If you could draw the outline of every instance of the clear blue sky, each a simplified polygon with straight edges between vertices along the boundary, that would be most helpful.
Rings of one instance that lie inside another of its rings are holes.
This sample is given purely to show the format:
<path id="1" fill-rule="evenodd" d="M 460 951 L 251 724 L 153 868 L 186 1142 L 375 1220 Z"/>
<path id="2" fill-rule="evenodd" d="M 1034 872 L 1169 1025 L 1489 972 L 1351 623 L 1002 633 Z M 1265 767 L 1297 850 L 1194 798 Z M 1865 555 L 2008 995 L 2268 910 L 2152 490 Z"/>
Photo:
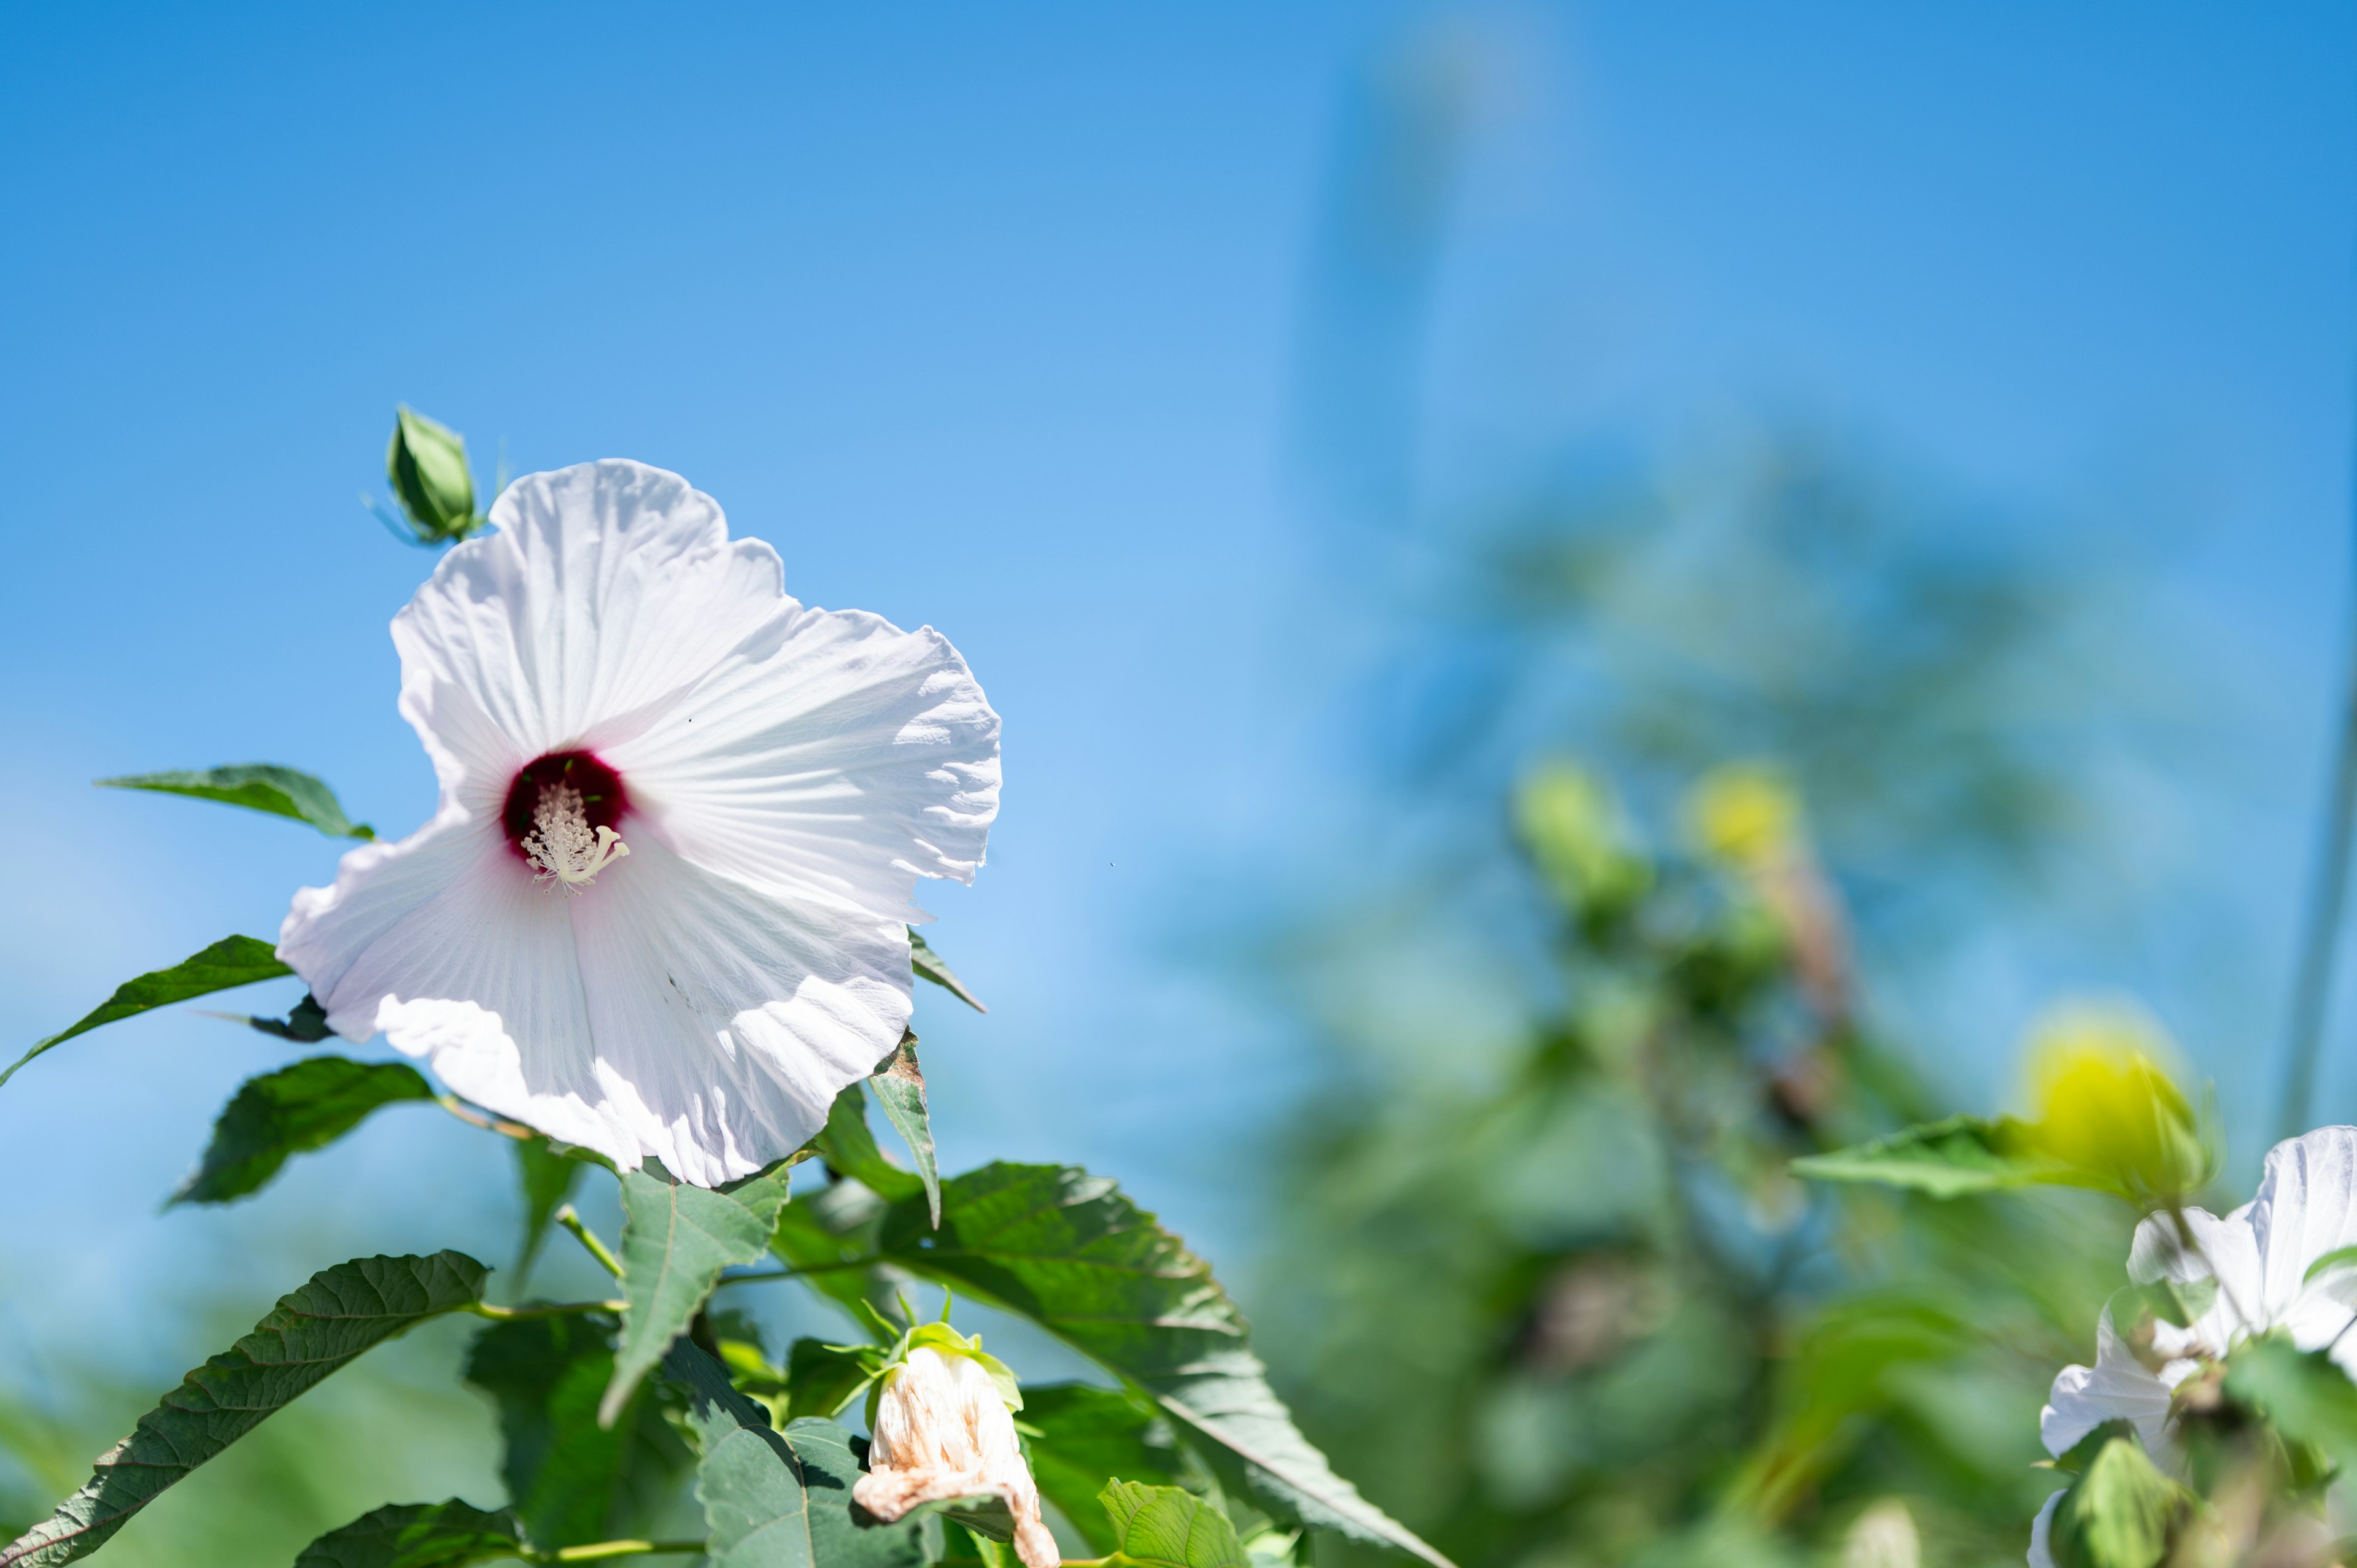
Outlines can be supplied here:
<path id="1" fill-rule="evenodd" d="M 0 782 L 15 808 L 0 865 L 0 1039 L 29 1041 L 76 1016 L 120 980 L 233 930 L 273 935 L 292 887 L 329 875 L 335 846 L 273 820 L 88 789 L 107 773 L 265 758 L 317 770 L 381 831 L 407 832 L 431 807 L 430 771 L 394 710 L 388 620 L 430 564 L 361 513 L 396 399 L 463 428 L 487 477 L 502 438 L 516 470 L 623 455 L 679 469 L 782 553 L 799 596 L 938 626 L 961 646 L 1006 720 L 1005 811 L 980 884 L 936 897 L 939 943 L 995 1007 L 986 1020 L 920 998 L 948 1158 L 1074 1157 L 1124 1176 L 1181 1225 L 1222 1230 L 1189 1116 L 1260 1101 L 1275 1036 L 1170 950 L 1173 910 L 1196 923 L 1349 769 L 1311 746 L 1320 681 L 1283 666 L 1316 633 L 1293 458 L 1303 322 L 1342 138 L 1386 60 L 1461 49 L 1480 99 L 1429 342 L 1430 485 L 1471 484 L 1492 456 L 1569 429 L 1663 441 L 1767 407 L 1803 407 L 1980 488 L 2150 534 L 2173 596 L 2238 671 L 2246 790 L 2173 840 L 2246 918 L 2269 985 L 2298 888 L 2345 607 L 2357 187 L 2357 23 L 2347 7 L 2003 5 L 1900 14 L 1864 5 L 879 7 L 13 7 L 0 16 L 0 424 L 12 564 L 0 581 Z M 0 1289 L 0 1348 L 59 1332 L 181 1259 L 304 1219 L 319 1255 L 457 1243 L 503 1253 L 504 1212 L 469 1199 L 504 1168 L 455 1122 L 397 1112 L 319 1164 L 352 1182 L 418 1180 L 415 1204 L 271 1195 L 228 1214 L 155 1216 L 239 1079 L 287 1056 L 267 1040 L 177 1012 L 78 1040 L 0 1090 L 0 1270 L 42 1286 Z M 2280 1029 L 2271 993 L 2235 1039 L 2196 1042 L 2220 1075 L 2262 1072 Z M 2167 961 L 2150 954 L 2097 980 L 2167 992 Z"/>

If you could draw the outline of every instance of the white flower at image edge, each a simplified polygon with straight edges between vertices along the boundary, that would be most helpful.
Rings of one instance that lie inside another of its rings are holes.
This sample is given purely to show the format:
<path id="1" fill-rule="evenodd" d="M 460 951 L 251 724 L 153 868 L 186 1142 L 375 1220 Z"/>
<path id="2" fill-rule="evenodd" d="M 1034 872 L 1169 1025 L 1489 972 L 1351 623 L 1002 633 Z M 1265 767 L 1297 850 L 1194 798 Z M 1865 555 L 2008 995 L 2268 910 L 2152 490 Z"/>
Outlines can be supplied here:
<path id="1" fill-rule="evenodd" d="M 2095 1365 L 2067 1367 L 2056 1377 L 2040 1423 L 2043 1444 L 2059 1459 L 2106 1421 L 2129 1422 L 2150 1454 L 2165 1462 L 2169 1458 L 2171 1392 L 2206 1359 L 2221 1359 L 2245 1338 L 2282 1329 L 2303 1352 L 2330 1347 L 2334 1363 L 2357 1377 L 2357 1333 L 2344 1333 L 2357 1318 L 2357 1273 L 2336 1269 L 2309 1281 L 2308 1270 L 2325 1255 L 2357 1243 L 2357 1127 L 2333 1126 L 2308 1133 L 2271 1149 L 2255 1198 L 2221 1219 L 2196 1208 L 2182 1211 L 2190 1247 L 2166 1213 L 2147 1217 L 2136 1231 L 2127 1270 L 2135 1283 L 2215 1282 L 2215 1298 L 2190 1326 L 2155 1323 L 2151 1368 L 2119 1337 L 2107 1308 L 2099 1320 Z M 2033 1568 L 2051 1568 L 2047 1538 L 2062 1493 L 2056 1492 L 2036 1518 L 2029 1558 Z"/>
<path id="2" fill-rule="evenodd" d="M 440 782 L 436 815 L 411 837 L 347 854 L 333 886 L 297 893 L 277 947 L 347 1040 L 382 1034 L 468 1100 L 632 1168 L 655 1156 L 677 1177 L 706 1187 L 751 1173 L 799 1147 L 822 1126 L 833 1098 L 892 1051 L 912 1010 L 909 923 L 930 919 L 910 902 L 920 877 L 973 880 L 998 804 L 1000 723 L 955 649 L 929 628 L 908 633 L 866 612 L 808 609 L 785 594 L 780 557 L 759 540 L 729 540 L 720 507 L 675 475 L 628 461 L 604 461 L 519 478 L 490 509 L 496 532 L 454 547 L 392 626 L 402 665 L 401 712 L 420 736 Z"/>

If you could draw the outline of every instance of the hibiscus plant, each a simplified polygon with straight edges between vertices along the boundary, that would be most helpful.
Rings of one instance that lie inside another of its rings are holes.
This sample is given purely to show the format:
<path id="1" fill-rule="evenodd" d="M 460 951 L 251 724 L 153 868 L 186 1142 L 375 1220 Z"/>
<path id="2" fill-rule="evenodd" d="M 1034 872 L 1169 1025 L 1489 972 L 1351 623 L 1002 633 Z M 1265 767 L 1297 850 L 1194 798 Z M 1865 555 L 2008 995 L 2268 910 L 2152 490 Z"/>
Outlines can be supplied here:
<path id="1" fill-rule="evenodd" d="M 238 934 L 134 980 L 0 1075 L 114 1020 L 289 974 L 309 989 L 287 1015 L 247 1021 L 302 1047 L 385 1040 L 393 1059 L 310 1053 L 240 1088 L 175 1203 L 221 1205 L 253 1194 L 388 1105 L 436 1104 L 511 1146 L 530 1230 L 520 1275 L 552 1229 L 565 1230 L 613 1282 L 597 1300 L 521 1299 L 464 1252 L 353 1258 L 294 1285 L 247 1335 L 187 1375 L 49 1515 L 0 1550 L 0 1568 L 55 1568 L 94 1553 L 151 1501 L 371 1347 L 448 1314 L 480 1317 L 465 1373 L 498 1407 L 507 1499 L 393 1498 L 307 1547 L 301 1568 L 428 1568 L 694 1554 L 731 1568 L 916 1568 L 932 1562 L 1048 1568 L 1067 1558 L 1194 1568 L 1304 1560 L 1320 1533 L 1448 1564 L 1334 1472 L 1273 1391 L 1235 1305 L 1205 1263 L 1106 1178 L 1070 1166 L 1006 1163 L 941 1176 L 911 1016 L 918 978 L 980 1005 L 916 929 L 920 879 L 974 879 L 999 805 L 999 719 L 958 650 L 936 631 L 798 603 L 770 545 L 730 535 L 717 503 L 670 472 L 609 460 L 519 478 L 480 515 L 460 438 L 404 408 L 387 461 L 402 535 L 447 552 L 394 622 L 402 714 L 418 733 L 440 785 L 432 818 L 398 840 L 351 822 L 326 783 L 276 764 L 148 774 L 102 782 L 267 811 L 352 842 L 330 886 L 297 890 L 274 942 Z M 1022 1385 L 979 1341 L 910 1307 L 921 1282 L 1034 1324 L 1096 1369 L 1092 1380 Z M 745 1281 L 794 1280 L 842 1314 L 844 1333 L 772 1351 L 721 1294 Z M 690 1473 L 703 1528 L 692 1536 L 649 1535 L 649 1499 Z M 619 1187 L 620 1233 L 601 1238 L 568 1201 L 591 1167 Z M 885 1152 L 870 1105 L 904 1153 Z"/>

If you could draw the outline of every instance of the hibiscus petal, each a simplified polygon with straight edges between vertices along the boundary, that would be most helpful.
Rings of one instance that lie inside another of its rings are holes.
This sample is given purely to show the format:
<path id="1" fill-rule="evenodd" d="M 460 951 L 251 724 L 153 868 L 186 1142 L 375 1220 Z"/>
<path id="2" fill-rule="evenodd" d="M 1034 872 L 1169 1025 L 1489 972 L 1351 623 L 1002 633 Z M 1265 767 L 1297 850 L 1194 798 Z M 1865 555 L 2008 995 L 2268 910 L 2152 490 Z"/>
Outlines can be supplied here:
<path id="1" fill-rule="evenodd" d="M 2069 1366 L 2057 1375 L 2040 1418 L 2040 1436 L 2050 1454 L 2060 1458 L 2104 1422 L 2123 1419 L 2133 1424 L 2148 1453 L 2159 1454 L 2165 1437 L 2171 1396 L 2171 1384 L 2143 1365 L 2119 1338 L 2108 1307 L 2099 1317 L 2096 1364 L 2093 1367 Z"/>
<path id="2" fill-rule="evenodd" d="M 930 627 L 908 633 L 867 613 L 796 608 L 737 648 L 694 692 L 656 717 L 644 733 L 600 753 L 630 780 L 634 801 L 658 822 L 671 845 L 694 863 L 785 895 L 813 894 L 845 901 L 880 920 L 925 919 L 909 902 L 919 876 L 971 880 L 983 857 L 999 791 L 999 722 L 957 650 Z"/>
<path id="3" fill-rule="evenodd" d="M 2051 1533 L 2053 1519 L 2068 1488 L 2064 1487 L 2050 1494 L 2033 1520 L 2030 1541 L 2027 1554 L 2028 1568 L 2057 1568 L 2051 1553 Z"/>
<path id="4" fill-rule="evenodd" d="M 898 1044 L 909 1015 L 911 983 L 905 928 L 893 920 L 874 920 L 843 906 L 788 901 L 694 865 L 650 838 L 586 896 L 568 900 L 600 1080 L 610 1112 L 643 1149 L 683 1179 L 707 1186 L 749 1173 L 798 1148 L 820 1129 L 837 1092 L 868 1074 Z"/>
<path id="5" fill-rule="evenodd" d="M 2309 1265 L 2328 1253 L 2357 1242 L 2357 1128 L 2333 1125 L 2278 1144 L 2266 1156 L 2263 1177 L 2254 1199 L 2244 1211 L 2259 1258 L 2257 1310 L 2267 1323 L 2292 1328 L 2298 1337 L 2303 1318 L 2323 1319 L 2308 1326 L 2314 1332 L 2334 1333 L 2348 1321 L 2348 1312 L 2318 1292 L 2312 1293 L 2306 1277 Z"/>

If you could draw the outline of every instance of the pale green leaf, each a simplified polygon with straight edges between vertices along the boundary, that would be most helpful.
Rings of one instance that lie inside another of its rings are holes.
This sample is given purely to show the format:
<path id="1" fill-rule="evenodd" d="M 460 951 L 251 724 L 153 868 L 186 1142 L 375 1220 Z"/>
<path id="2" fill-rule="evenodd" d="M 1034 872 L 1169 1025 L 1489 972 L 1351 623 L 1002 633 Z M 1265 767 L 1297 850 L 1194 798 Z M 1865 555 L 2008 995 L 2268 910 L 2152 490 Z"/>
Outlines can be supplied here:
<path id="1" fill-rule="evenodd" d="M 251 1194 L 264 1186 L 292 1155 L 319 1149 L 353 1129 L 374 1110 L 390 1103 L 433 1099 L 433 1091 L 416 1069 L 399 1062 L 363 1063 L 334 1054 L 307 1059 L 246 1081 L 221 1112 L 199 1168 L 172 1197 L 171 1202 L 223 1203 Z"/>
<path id="2" fill-rule="evenodd" d="M 927 1192 L 922 1178 L 893 1164 L 880 1150 L 866 1120 L 866 1098 L 856 1082 L 841 1090 L 831 1108 L 828 1120 L 813 1144 L 831 1172 L 851 1177 L 888 1199 L 900 1199 Z"/>
<path id="3" fill-rule="evenodd" d="M 277 960 L 270 944 L 248 937 L 231 935 L 170 968 L 143 974 L 120 985 L 107 1001 L 65 1030 L 43 1039 L 0 1074 L 0 1085 L 31 1060 L 66 1040 L 105 1025 L 156 1008 L 205 994 L 291 974 L 293 971 Z"/>
<path id="4" fill-rule="evenodd" d="M 2179 1488 L 2159 1473 L 2133 1437 L 2114 1437 L 2097 1452 L 2056 1510 L 2051 1533 L 2054 1553 L 2061 1568 L 2157 1568 L 2167 1552 L 2170 1528 L 2182 1508 Z"/>
<path id="5" fill-rule="evenodd" d="M 1940 1199 L 2034 1185 L 2063 1185 L 2109 1188 L 2099 1177 L 2034 1152 L 2029 1145 L 2024 1124 L 2011 1118 L 1986 1119 L 1960 1115 L 1835 1152 L 1795 1159 L 1790 1166 L 1794 1175 L 1819 1180 L 1870 1183 L 1910 1188 Z"/>
<path id="6" fill-rule="evenodd" d="M 456 1498 L 439 1503 L 387 1505 L 311 1542 L 296 1560 L 295 1568 L 451 1568 L 516 1556 L 523 1544 L 515 1518 L 508 1510 L 484 1511 Z"/>
<path id="7" fill-rule="evenodd" d="M 1114 1559 L 1117 1563 L 1139 1564 L 1144 1568 L 1248 1568 L 1248 1561 L 1232 1522 L 1207 1500 L 1183 1489 L 1116 1479 L 1109 1483 L 1099 1496 L 1115 1537 Z"/>
<path id="8" fill-rule="evenodd" d="M 791 1156 L 756 1175 L 713 1190 L 674 1181 L 654 1161 L 620 1177 L 624 1223 L 619 1251 L 625 1308 L 615 1371 L 598 1408 L 599 1423 L 611 1425 L 638 1383 L 687 1328 L 726 1266 L 752 1262 L 765 1254 L 788 1197 L 791 1168 L 796 1157 Z"/>
<path id="9" fill-rule="evenodd" d="M 471 1257 L 447 1251 L 433 1255 L 358 1259 L 321 1272 L 286 1297 L 233 1348 L 194 1370 L 138 1423 L 132 1434 L 101 1457 L 91 1479 L 43 1522 L 0 1551 L 0 1568 L 56 1568 L 93 1552 L 146 1503 L 362 1352 L 427 1318 L 479 1301 L 487 1270 Z"/>
<path id="10" fill-rule="evenodd" d="M 98 787 L 151 791 L 211 800 L 305 822 L 329 837 L 372 840 L 372 829 L 350 822 L 331 789 L 314 776 L 277 765 L 248 764 L 198 770 L 168 771 L 95 780 Z"/>
<path id="11" fill-rule="evenodd" d="M 926 1087 L 916 1052 L 917 1036 L 907 1031 L 893 1055 L 866 1080 L 884 1112 L 906 1143 L 919 1179 L 922 1182 L 933 1224 L 938 1227 L 941 1210 L 940 1182 L 935 1144 L 930 1127 Z"/>
<path id="12" fill-rule="evenodd" d="M 1176 1485 L 1185 1466 L 1174 1444 L 1169 1422 L 1152 1401 L 1127 1390 L 1067 1383 L 1028 1385 L 1024 1391 L 1023 1423 L 1033 1431 L 1026 1444 L 1036 1485 L 1099 1553 L 1115 1552 L 1120 1542 L 1098 1502 L 1108 1481 L 1118 1477 L 1156 1486 Z"/>
<path id="13" fill-rule="evenodd" d="M 2234 1401 L 2265 1415 L 2287 1438 L 2314 1444 L 2336 1462 L 2344 1475 L 2357 1476 L 2357 1384 L 2331 1359 L 2329 1348 L 2302 1353 L 2287 1337 L 2270 1336 L 2247 1341 L 2234 1349 L 2228 1362 L 2224 1391 Z"/>

